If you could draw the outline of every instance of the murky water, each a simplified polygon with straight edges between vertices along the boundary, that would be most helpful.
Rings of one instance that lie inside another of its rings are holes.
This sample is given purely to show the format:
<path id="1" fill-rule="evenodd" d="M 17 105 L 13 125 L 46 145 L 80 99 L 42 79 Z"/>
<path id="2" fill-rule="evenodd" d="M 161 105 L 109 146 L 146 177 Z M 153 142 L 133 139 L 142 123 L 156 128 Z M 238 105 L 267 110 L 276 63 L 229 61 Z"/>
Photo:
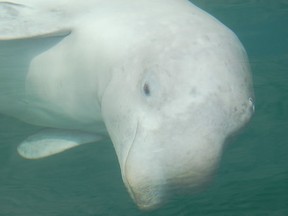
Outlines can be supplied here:
<path id="1" fill-rule="evenodd" d="M 154 212 L 146 213 L 140 212 L 132 202 L 121 180 L 120 171 L 112 144 L 108 139 L 98 143 L 85 145 L 55 156 L 40 160 L 24 160 L 17 155 L 16 148 L 18 143 L 39 129 L 35 127 L 4 116 L 0 116 L 0 216 L 72 216 L 121 215 L 125 216 L 150 215 L 204 216 L 208 215 L 231 216 L 288 216 L 288 26 L 288 0 L 265 1 L 257 0 L 196 0 L 197 4 L 215 16 L 236 32 L 246 48 L 250 58 L 253 73 L 256 98 L 256 114 L 251 123 L 237 140 L 225 150 L 219 171 L 212 185 L 201 193 L 175 201 L 163 208 Z"/>

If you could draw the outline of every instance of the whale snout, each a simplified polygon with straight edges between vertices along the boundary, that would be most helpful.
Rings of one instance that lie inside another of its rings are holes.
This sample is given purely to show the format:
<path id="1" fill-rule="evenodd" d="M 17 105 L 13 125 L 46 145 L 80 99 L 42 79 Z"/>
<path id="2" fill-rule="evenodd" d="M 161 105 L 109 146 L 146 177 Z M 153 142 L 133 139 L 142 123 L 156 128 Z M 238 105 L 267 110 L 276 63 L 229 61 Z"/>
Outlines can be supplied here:
<path id="1" fill-rule="evenodd" d="M 146 211 L 150 211 L 158 208 L 164 204 L 165 202 L 164 193 L 165 195 L 165 185 L 149 185 L 145 184 L 147 185 L 141 185 L 137 186 L 133 185 L 132 187 L 128 186 L 128 190 L 132 198 L 139 208 Z"/>
<path id="2" fill-rule="evenodd" d="M 136 163 L 130 160 L 128 163 L 126 163 L 125 173 L 122 173 L 124 182 L 128 190 L 130 195 L 134 201 L 140 209 L 149 211 L 150 210 L 156 209 L 163 205 L 165 201 L 168 187 L 162 171 L 159 166 L 155 162 L 154 166 L 150 163 Z"/>
<path id="3" fill-rule="evenodd" d="M 150 211 L 158 208 L 166 204 L 171 201 L 176 197 L 182 197 L 186 195 L 196 193 L 209 183 L 217 165 L 220 152 L 214 152 L 214 154 L 209 156 L 207 151 L 205 154 L 195 150 L 193 154 L 186 153 L 185 155 L 178 154 L 176 153 L 177 149 L 171 150 L 167 147 L 157 151 L 143 149 L 138 145 L 134 145 L 134 148 L 131 149 L 122 172 L 124 182 L 132 198 L 140 209 Z M 179 142 L 177 146 L 181 148 Z M 146 154 L 147 150 L 150 154 Z"/>
<path id="4" fill-rule="evenodd" d="M 144 176 L 136 172 L 135 175 L 126 176 L 126 185 L 131 196 L 134 201 L 141 210 L 147 211 L 151 211 L 157 209 L 162 206 L 170 202 L 177 197 L 181 197 L 192 194 L 196 193 L 204 188 L 211 180 L 211 175 L 201 175 L 201 178 L 199 178 L 198 174 L 193 175 L 188 173 L 182 174 L 178 174 L 177 176 L 164 178 L 161 174 L 162 178 L 159 178 L 159 175 L 155 176 L 151 175 L 151 173 L 146 173 L 149 175 Z M 155 178 L 153 181 L 150 177 Z"/>

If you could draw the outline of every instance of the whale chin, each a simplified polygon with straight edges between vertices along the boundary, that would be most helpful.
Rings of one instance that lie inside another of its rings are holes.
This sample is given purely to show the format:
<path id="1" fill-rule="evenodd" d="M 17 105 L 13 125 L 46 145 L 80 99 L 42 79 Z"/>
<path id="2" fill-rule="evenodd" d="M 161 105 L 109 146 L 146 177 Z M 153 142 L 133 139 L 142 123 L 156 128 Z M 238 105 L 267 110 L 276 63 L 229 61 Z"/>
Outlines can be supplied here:
<path id="1" fill-rule="evenodd" d="M 165 204 L 165 200 L 164 191 L 165 191 L 164 187 L 160 185 L 156 186 L 149 185 L 147 186 L 143 186 L 140 188 L 134 189 L 128 188 L 130 195 L 139 208 L 140 209 L 146 211 L 151 211 L 157 209 Z"/>
<path id="2" fill-rule="evenodd" d="M 137 186 L 132 187 L 126 184 L 128 190 L 132 198 L 139 208 L 144 211 L 152 211 L 157 209 L 168 204 L 174 200 L 182 199 L 188 196 L 199 193 L 207 188 L 207 185 L 211 184 L 213 174 L 209 175 L 211 176 L 207 176 L 199 182 L 195 182 L 194 177 L 192 181 L 192 179 L 188 177 L 180 178 L 173 182 L 169 182 L 169 179 L 166 183 L 158 184 L 144 184 Z M 143 177 L 143 182 L 145 179 Z"/>

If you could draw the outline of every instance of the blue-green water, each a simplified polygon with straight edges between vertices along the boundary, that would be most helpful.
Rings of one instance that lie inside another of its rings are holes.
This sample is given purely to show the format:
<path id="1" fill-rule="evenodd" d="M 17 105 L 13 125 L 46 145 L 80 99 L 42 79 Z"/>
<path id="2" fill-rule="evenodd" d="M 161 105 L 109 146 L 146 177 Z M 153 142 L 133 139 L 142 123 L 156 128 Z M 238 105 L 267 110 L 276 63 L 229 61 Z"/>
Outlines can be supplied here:
<path id="1" fill-rule="evenodd" d="M 251 123 L 232 145 L 228 146 L 224 153 L 220 168 L 211 186 L 201 193 L 180 200 L 176 200 L 163 208 L 154 212 L 146 213 L 140 212 L 133 203 L 123 185 L 115 153 L 112 144 L 109 140 L 94 144 L 85 145 L 55 156 L 37 161 L 25 160 L 19 157 L 16 152 L 17 144 L 26 137 L 39 129 L 8 117 L 0 116 L 0 216 L 80 216 L 117 215 L 130 216 L 147 215 L 204 216 L 209 215 L 226 216 L 288 216 L 288 0 L 265 1 L 257 0 L 196 0 L 195 3 L 218 18 L 237 34 L 246 48 L 250 58 L 254 80 L 256 99 L 256 113 Z"/>

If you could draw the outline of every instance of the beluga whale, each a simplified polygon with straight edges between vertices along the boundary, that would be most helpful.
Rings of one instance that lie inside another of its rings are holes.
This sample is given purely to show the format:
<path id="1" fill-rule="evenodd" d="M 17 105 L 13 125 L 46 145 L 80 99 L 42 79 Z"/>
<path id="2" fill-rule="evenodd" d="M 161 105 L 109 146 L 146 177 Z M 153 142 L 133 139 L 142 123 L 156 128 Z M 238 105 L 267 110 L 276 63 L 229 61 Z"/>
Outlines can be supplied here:
<path id="1" fill-rule="evenodd" d="M 192 193 L 210 182 L 217 169 L 223 149 L 230 137 L 238 133 L 250 120 L 254 111 L 254 96 L 250 69 L 246 52 L 236 35 L 219 21 L 187 0 L 55 0 L 13 0 L 0 2 L 0 113 L 43 128 L 39 133 L 32 134 L 20 143 L 17 150 L 22 157 L 29 159 L 38 159 L 53 155 L 83 144 L 96 142 L 106 137 L 110 137 L 117 155 L 124 184 L 135 203 L 143 210 L 156 209 L 180 194 Z"/>

